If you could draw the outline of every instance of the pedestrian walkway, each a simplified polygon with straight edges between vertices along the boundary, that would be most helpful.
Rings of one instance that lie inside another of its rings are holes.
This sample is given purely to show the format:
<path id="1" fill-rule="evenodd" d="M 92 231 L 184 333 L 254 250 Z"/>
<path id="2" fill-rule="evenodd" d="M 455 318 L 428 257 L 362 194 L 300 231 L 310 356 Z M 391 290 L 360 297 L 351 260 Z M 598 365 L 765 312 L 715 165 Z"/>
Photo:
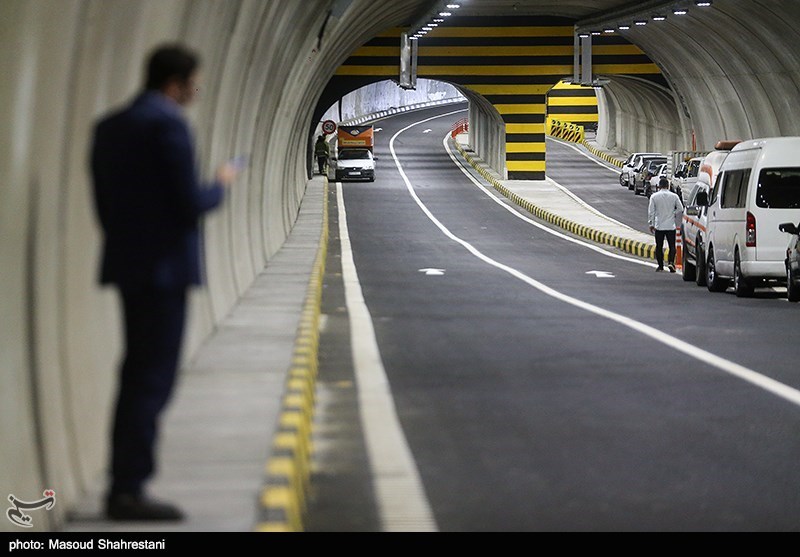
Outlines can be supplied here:
<path id="1" fill-rule="evenodd" d="M 149 491 L 153 496 L 176 502 L 188 513 L 186 521 L 166 524 L 104 521 L 100 502 L 106 478 L 97 478 L 97 484 L 61 530 L 68 532 L 204 532 L 303 529 L 290 515 L 302 508 L 303 486 L 282 490 L 281 503 L 288 512 L 265 515 L 265 491 L 276 450 L 273 438 L 282 424 L 287 385 L 297 367 L 297 350 L 306 350 L 307 341 L 300 333 L 310 304 L 315 305 L 318 318 L 320 292 L 312 293 L 317 260 L 326 243 L 325 194 L 327 186 L 324 178 L 316 175 L 308 184 L 299 215 L 288 240 L 182 372 L 176 395 L 164 418 L 159 454 L 160 469 Z M 456 142 L 463 156 L 493 187 L 536 216 L 570 232 L 649 259 L 653 257 L 652 237 L 605 217 L 551 181 L 504 181 L 466 147 L 467 135 L 461 135 Z"/>
<path id="2" fill-rule="evenodd" d="M 597 211 L 551 180 L 535 181 L 504 180 L 468 147 L 468 132 L 456 135 L 455 144 L 461 154 L 477 172 L 498 191 L 513 202 L 536 216 L 569 232 L 602 244 L 610 245 L 630 254 L 654 260 L 655 250 L 652 235 L 636 230 Z M 579 147 L 589 153 L 588 149 L 579 145 Z"/>
<path id="3" fill-rule="evenodd" d="M 181 373 L 174 398 L 164 417 L 159 453 L 159 470 L 148 490 L 152 496 L 175 502 L 187 513 L 187 519 L 177 523 L 158 523 L 110 522 L 103 520 L 101 502 L 105 479 L 101 477 L 62 530 L 68 532 L 192 532 L 253 531 L 264 521 L 264 506 L 260 496 L 268 480 L 267 465 L 272 455 L 272 441 L 282 414 L 286 384 L 293 361 L 315 264 L 323 236 L 324 178 L 316 176 L 308 184 L 299 215 L 287 241 Z"/>

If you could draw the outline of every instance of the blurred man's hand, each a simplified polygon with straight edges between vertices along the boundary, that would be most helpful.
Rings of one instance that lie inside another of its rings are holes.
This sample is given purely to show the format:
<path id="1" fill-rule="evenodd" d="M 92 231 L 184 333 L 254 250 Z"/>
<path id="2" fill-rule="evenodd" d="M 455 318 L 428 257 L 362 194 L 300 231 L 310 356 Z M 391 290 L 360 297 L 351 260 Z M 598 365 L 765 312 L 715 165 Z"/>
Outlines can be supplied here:
<path id="1" fill-rule="evenodd" d="M 216 174 L 216 179 L 223 185 L 227 187 L 231 186 L 238 176 L 239 172 L 238 166 L 231 162 L 226 162 L 219 167 Z"/>

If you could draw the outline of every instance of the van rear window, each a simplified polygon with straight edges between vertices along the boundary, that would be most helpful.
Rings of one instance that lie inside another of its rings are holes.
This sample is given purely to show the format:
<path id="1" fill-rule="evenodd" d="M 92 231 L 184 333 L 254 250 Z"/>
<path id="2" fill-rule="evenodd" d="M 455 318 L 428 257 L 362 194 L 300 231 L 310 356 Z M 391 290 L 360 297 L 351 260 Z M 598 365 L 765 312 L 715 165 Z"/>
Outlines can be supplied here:
<path id="1" fill-rule="evenodd" d="M 756 195 L 756 203 L 758 207 L 780 209 L 800 208 L 800 168 L 792 167 L 788 168 L 778 168 L 764 169 L 760 172 Z"/>

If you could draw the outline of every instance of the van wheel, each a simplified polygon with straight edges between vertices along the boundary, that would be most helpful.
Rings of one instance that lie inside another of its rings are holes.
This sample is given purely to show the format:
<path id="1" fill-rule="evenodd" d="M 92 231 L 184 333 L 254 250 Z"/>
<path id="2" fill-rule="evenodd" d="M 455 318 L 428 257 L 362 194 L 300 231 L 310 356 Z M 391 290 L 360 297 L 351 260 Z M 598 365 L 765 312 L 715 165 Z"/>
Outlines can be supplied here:
<path id="1" fill-rule="evenodd" d="M 696 260 L 695 281 L 698 286 L 706 286 L 706 278 L 705 257 L 699 237 L 698 237 L 696 248 Z"/>
<path id="2" fill-rule="evenodd" d="M 681 258 L 682 276 L 683 280 L 687 282 L 694 281 L 696 280 L 696 269 L 694 265 L 688 263 L 687 257 L 687 253 L 685 249 L 683 249 Z"/>
<path id="3" fill-rule="evenodd" d="M 706 262 L 706 281 L 708 290 L 712 292 L 724 292 L 727 288 L 727 282 L 719 276 L 716 270 L 714 256 L 713 247 L 710 247 L 708 256 Z"/>
<path id="4" fill-rule="evenodd" d="M 800 285 L 797 284 L 796 279 L 792 274 L 791 268 L 787 268 L 787 297 L 788 301 L 792 302 L 796 302 L 800 301 Z"/>
<path id="5" fill-rule="evenodd" d="M 734 289 L 737 297 L 749 297 L 753 295 L 754 287 L 747 282 L 742 273 L 739 253 L 738 248 L 735 254 L 734 273 Z"/>

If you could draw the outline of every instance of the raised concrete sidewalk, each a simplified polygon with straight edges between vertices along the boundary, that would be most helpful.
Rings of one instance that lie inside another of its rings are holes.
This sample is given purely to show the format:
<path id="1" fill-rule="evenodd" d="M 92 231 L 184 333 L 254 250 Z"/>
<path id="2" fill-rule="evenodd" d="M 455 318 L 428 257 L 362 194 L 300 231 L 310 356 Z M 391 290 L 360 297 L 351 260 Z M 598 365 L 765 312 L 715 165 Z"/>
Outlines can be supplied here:
<path id="1" fill-rule="evenodd" d="M 159 469 L 148 489 L 150 495 L 179 504 L 187 514 L 187 520 L 175 523 L 131 522 L 110 522 L 103 519 L 101 501 L 106 478 L 99 478 L 96 486 L 61 531 L 68 532 L 182 532 L 253 531 L 263 518 L 263 508 L 258 498 L 266 479 L 266 468 L 281 410 L 286 381 L 292 363 L 296 339 L 322 234 L 324 178 L 316 176 L 308 185 L 297 220 L 286 242 L 181 373 L 174 397 L 164 416 L 158 454 Z"/>
<path id="2" fill-rule="evenodd" d="M 652 235 L 636 230 L 601 213 L 585 203 L 565 188 L 560 187 L 551 180 L 527 181 L 505 180 L 476 155 L 468 146 L 468 133 L 463 133 L 456 136 L 454 144 L 467 162 L 498 191 L 515 203 L 538 217 L 567 231 L 599 243 L 610 245 L 633 255 L 654 260 L 655 247 Z M 587 149 L 586 154 L 597 157 Z"/>

